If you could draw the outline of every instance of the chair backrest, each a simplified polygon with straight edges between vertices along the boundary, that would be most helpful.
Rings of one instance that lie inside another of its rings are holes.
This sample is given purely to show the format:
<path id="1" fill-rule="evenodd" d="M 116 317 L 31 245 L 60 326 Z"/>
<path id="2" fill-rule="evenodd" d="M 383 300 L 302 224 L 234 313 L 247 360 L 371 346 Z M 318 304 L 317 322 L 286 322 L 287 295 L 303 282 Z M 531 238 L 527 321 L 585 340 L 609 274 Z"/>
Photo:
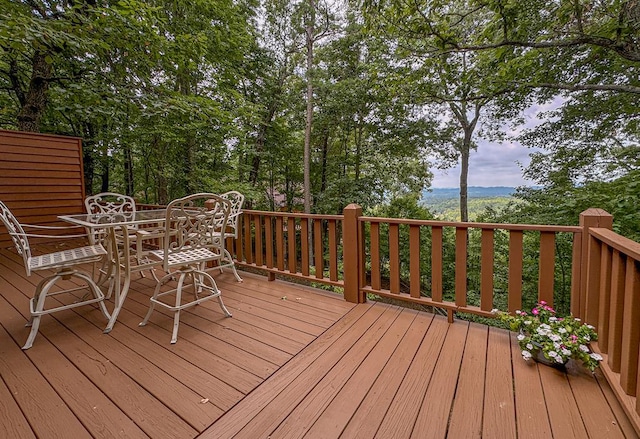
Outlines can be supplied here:
<path id="1" fill-rule="evenodd" d="M 224 248 L 224 240 L 222 236 L 222 231 L 226 230 L 231 208 L 231 202 L 215 194 L 209 193 L 198 193 L 174 200 L 168 204 L 165 225 L 165 236 L 175 236 L 175 239 L 165 239 L 164 253 L 165 269 L 169 255 L 193 249 L 209 249 L 221 255 Z"/>
<path id="2" fill-rule="evenodd" d="M 121 194 L 109 192 L 105 192 L 93 195 L 92 195 L 85 198 L 85 206 L 88 214 L 105 213 L 113 213 L 136 212 L 136 207 L 135 200 L 129 196 Z"/>
<path id="3" fill-rule="evenodd" d="M 22 256 L 27 275 L 30 275 L 29 260 L 31 257 L 31 252 L 28 240 L 25 232 L 22 226 L 15 216 L 11 212 L 4 203 L 0 201 L 0 219 L 4 225 L 6 227 L 18 253 Z"/>
<path id="4" fill-rule="evenodd" d="M 136 213 L 136 206 L 135 201 L 131 196 L 110 192 L 105 192 L 85 197 L 85 206 L 88 214 L 107 214 Z M 102 243 L 107 233 L 102 229 L 86 230 L 91 244 Z"/>
<path id="5" fill-rule="evenodd" d="M 233 229 L 233 234 L 236 239 L 238 238 L 238 219 L 240 215 L 245 198 L 243 194 L 239 192 L 235 191 L 230 191 L 219 195 L 221 197 L 230 201 L 231 205 L 231 210 L 227 227 Z"/>

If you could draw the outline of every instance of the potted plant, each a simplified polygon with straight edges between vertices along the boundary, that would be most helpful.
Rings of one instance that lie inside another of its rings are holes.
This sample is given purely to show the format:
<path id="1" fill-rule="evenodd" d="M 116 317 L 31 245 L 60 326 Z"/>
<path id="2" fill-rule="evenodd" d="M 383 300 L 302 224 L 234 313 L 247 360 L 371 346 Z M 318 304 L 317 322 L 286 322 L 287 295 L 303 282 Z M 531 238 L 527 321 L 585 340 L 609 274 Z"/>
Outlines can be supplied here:
<path id="1" fill-rule="evenodd" d="M 524 360 L 533 359 L 550 365 L 563 366 L 571 359 L 580 361 L 592 373 L 602 360 L 602 356 L 591 351 L 589 347 L 589 342 L 597 340 L 597 334 L 593 326 L 583 323 L 580 319 L 570 316 L 563 318 L 556 316 L 556 311 L 544 301 L 540 301 L 529 313 L 518 310 L 512 315 L 508 313 L 496 310 L 492 310 L 501 320 L 507 323 L 512 331 L 520 332 L 517 337 Z"/>

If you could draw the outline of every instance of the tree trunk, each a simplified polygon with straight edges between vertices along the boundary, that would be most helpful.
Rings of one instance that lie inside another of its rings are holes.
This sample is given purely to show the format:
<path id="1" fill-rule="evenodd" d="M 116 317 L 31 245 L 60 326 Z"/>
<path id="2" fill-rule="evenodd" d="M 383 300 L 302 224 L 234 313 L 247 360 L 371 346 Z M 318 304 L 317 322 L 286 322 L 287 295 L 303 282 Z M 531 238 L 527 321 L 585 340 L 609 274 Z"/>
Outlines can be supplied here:
<path id="1" fill-rule="evenodd" d="M 460 213 L 462 222 L 468 222 L 468 175 L 469 167 L 470 145 L 469 146 L 465 140 L 461 153 L 461 162 L 460 183 L 459 181 L 460 189 Z"/>
<path id="2" fill-rule="evenodd" d="M 51 76 L 51 65 L 45 61 L 46 54 L 40 51 L 36 51 L 32 58 L 32 74 L 28 89 L 21 104 L 21 108 L 17 118 L 19 131 L 40 132 L 40 127 L 41 119 L 46 107 L 48 95 L 49 84 L 49 80 Z"/>
<path id="3" fill-rule="evenodd" d="M 306 36 L 307 58 L 306 62 L 307 98 L 304 151 L 304 209 L 305 213 L 311 213 L 311 186 L 310 179 L 311 143 L 311 133 L 313 114 L 313 86 L 312 82 L 313 74 L 313 53 L 314 37 L 315 15 L 315 5 L 314 0 L 309 0 L 309 16 L 306 28 Z"/>
<path id="4" fill-rule="evenodd" d="M 133 197 L 134 195 L 134 180 L 133 159 L 130 145 L 128 143 L 124 145 L 123 153 L 124 155 L 124 174 L 126 190 L 126 195 Z"/>

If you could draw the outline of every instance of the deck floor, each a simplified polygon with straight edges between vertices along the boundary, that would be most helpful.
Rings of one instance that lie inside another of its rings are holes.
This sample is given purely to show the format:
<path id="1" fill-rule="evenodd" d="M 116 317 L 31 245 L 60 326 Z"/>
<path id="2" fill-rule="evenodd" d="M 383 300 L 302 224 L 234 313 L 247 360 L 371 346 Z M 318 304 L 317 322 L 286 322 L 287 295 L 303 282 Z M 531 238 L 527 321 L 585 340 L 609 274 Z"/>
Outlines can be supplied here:
<path id="1" fill-rule="evenodd" d="M 155 311 L 147 327 L 137 327 L 146 311 L 154 283 L 151 278 L 136 279 L 113 331 L 108 336 L 101 332 L 106 323 L 97 308 L 89 306 L 45 316 L 32 349 L 23 352 L 20 348 L 27 336 L 28 300 L 41 276 L 26 277 L 17 253 L 0 249 L 0 438 L 150 437 L 155 438 L 437 438 L 631 438 L 637 436 L 602 375 L 593 376 L 574 366 L 565 373 L 522 361 L 513 333 L 457 319 L 451 326 L 443 317 L 380 303 L 350 304 L 330 293 L 243 273 L 244 283 L 237 283 L 229 273 L 215 275 L 232 318 L 225 318 L 216 301 L 207 302 L 182 313 L 178 344 L 169 345 L 172 318 L 161 310 Z"/>

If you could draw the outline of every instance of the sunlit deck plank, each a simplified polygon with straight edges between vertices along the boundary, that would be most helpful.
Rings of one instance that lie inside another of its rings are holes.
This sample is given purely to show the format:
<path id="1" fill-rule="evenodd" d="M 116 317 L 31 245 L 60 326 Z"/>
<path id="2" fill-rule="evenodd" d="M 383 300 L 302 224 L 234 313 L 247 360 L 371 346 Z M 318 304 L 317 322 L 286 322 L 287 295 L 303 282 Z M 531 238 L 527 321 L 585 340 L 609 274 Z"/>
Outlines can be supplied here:
<path id="1" fill-rule="evenodd" d="M 488 327 L 479 324 L 471 323 L 468 330 L 456 392 L 451 414 L 448 433 L 453 438 L 458 437 L 472 439 L 482 437 L 482 425 L 485 384 L 485 380 L 479 378 L 485 375 L 487 351 Z"/>
<path id="2" fill-rule="evenodd" d="M 381 339 L 363 362 L 353 372 L 346 383 L 339 390 L 337 394 L 315 421 L 304 438 L 329 439 L 338 438 L 371 389 L 373 385 L 382 373 L 385 367 L 396 355 L 400 355 L 399 346 L 415 318 L 416 312 L 404 308 L 395 320 L 393 326 L 383 334 Z"/>

